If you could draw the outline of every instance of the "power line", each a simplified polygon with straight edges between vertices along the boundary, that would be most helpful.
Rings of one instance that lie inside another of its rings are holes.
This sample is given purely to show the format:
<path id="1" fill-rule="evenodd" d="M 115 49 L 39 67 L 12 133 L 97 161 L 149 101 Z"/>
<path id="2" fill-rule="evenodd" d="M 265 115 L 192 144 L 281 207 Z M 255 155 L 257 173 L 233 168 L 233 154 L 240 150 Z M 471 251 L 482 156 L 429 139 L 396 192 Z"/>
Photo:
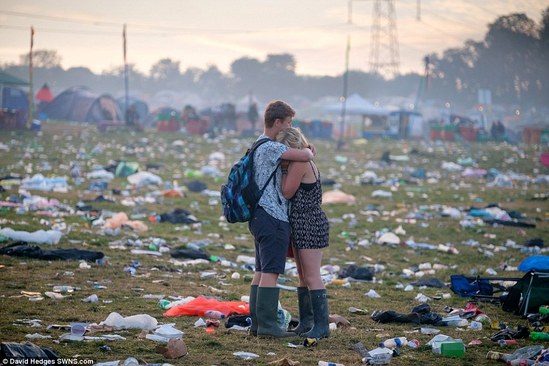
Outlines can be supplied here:
<path id="1" fill-rule="evenodd" d="M 165 31 L 182 32 L 194 33 L 199 32 L 204 33 L 237 34 L 258 33 L 274 31 L 281 32 L 290 32 L 301 31 L 306 29 L 327 28 L 332 28 L 336 27 L 347 26 L 347 23 L 336 23 L 294 27 L 283 27 L 260 30 L 240 29 L 219 29 L 193 28 L 177 26 L 170 26 L 147 23 L 127 23 L 126 21 L 127 26 L 133 29 L 145 29 L 152 32 L 159 30 Z M 72 23 L 80 24 L 84 23 L 89 25 L 98 26 L 111 26 L 120 27 L 124 23 L 110 22 L 98 20 L 93 20 L 78 18 L 71 18 L 19 12 L 12 11 L 0 10 L 0 14 L 4 14 L 22 17 Z"/>
<path id="2" fill-rule="evenodd" d="M 115 26 L 119 26 L 122 24 L 120 23 L 109 22 L 98 20 L 74 19 L 59 16 L 55 16 L 40 14 L 26 13 L 14 11 L 4 10 L 0 10 L 0 13 L 9 15 L 39 19 L 49 20 L 54 21 L 58 21 L 81 24 L 85 23 L 93 25 Z"/>

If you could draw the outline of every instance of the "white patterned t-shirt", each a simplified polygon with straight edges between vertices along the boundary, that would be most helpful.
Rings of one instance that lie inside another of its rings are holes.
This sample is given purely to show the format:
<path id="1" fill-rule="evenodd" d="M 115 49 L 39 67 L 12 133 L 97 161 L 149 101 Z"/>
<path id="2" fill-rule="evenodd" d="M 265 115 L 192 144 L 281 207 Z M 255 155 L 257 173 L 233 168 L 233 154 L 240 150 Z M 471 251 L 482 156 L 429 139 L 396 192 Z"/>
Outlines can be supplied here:
<path id="1" fill-rule="evenodd" d="M 282 194 L 281 185 L 282 176 L 280 167 L 277 167 L 281 157 L 289 148 L 285 145 L 274 141 L 270 141 L 263 144 L 256 149 L 254 156 L 254 176 L 257 184 L 260 189 L 264 186 L 271 174 L 276 167 L 277 171 L 267 186 L 259 202 L 259 204 L 268 214 L 277 219 L 283 221 L 288 222 L 288 202 Z M 257 140 L 269 137 L 261 135 Z"/>

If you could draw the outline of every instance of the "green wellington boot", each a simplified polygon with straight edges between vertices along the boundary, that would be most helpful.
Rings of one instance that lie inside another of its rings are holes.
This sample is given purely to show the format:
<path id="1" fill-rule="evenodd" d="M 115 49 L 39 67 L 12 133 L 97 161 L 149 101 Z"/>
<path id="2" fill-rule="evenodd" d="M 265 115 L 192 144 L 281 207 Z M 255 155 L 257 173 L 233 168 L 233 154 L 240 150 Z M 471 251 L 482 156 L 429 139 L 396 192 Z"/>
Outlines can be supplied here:
<path id="1" fill-rule="evenodd" d="M 293 329 L 290 330 L 298 335 L 310 331 L 314 324 L 313 312 L 311 300 L 308 288 L 306 287 L 298 287 L 297 290 L 298 297 L 299 319 L 299 324 Z"/>
<path id="2" fill-rule="evenodd" d="M 278 338 L 289 337 L 295 337 L 295 333 L 282 330 L 278 325 L 278 311 L 279 293 L 280 289 L 276 287 L 258 287 L 256 301 L 256 314 L 258 326 L 257 331 L 258 336 Z"/>
<path id="3" fill-rule="evenodd" d="M 256 304 L 258 285 L 251 285 L 250 289 L 249 302 L 250 317 L 251 321 L 251 325 L 249 329 L 249 333 L 253 336 L 257 336 L 257 329 L 258 327 L 256 309 Z"/>
<path id="4" fill-rule="evenodd" d="M 313 290 L 309 291 L 311 299 L 313 311 L 314 321 L 314 325 L 312 329 L 308 332 L 302 334 L 301 336 L 307 338 L 315 338 L 319 339 L 328 337 L 330 333 L 329 326 L 329 322 L 328 301 L 326 292 L 325 288 L 320 290 Z"/>

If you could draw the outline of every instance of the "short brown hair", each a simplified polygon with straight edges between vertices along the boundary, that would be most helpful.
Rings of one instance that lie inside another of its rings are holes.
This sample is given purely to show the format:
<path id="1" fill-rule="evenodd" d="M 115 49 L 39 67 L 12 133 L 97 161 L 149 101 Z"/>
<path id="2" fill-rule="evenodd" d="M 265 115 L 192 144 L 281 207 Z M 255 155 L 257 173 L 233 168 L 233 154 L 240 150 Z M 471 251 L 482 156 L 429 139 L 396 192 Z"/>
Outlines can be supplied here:
<path id="1" fill-rule="evenodd" d="M 264 118 L 264 123 L 266 128 L 272 128 L 277 118 L 283 120 L 289 117 L 295 117 L 295 110 L 289 105 L 283 101 L 277 100 L 278 101 L 273 101 L 269 103 L 265 111 Z"/>

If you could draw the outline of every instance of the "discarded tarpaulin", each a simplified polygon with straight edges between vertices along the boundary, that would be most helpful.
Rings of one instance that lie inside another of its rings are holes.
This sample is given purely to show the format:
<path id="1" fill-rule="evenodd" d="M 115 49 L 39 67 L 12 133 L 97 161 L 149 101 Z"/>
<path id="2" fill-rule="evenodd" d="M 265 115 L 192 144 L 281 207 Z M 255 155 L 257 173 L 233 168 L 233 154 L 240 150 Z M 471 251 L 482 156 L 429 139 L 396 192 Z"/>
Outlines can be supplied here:
<path id="1" fill-rule="evenodd" d="M 101 252 L 76 249 L 68 249 L 44 250 L 37 246 L 32 246 L 24 242 L 17 242 L 6 247 L 0 248 L 0 255 L 4 255 L 20 257 L 24 257 L 45 260 L 80 260 L 93 261 L 104 258 L 104 254 Z"/>
<path id="2" fill-rule="evenodd" d="M 211 310 L 219 311 L 227 317 L 232 314 L 241 314 L 239 315 L 249 314 L 249 306 L 247 303 L 240 301 L 220 301 L 214 298 L 209 299 L 200 295 L 199 297 L 185 304 L 178 305 L 171 308 L 162 315 L 167 316 L 204 316 L 206 311 Z"/>

